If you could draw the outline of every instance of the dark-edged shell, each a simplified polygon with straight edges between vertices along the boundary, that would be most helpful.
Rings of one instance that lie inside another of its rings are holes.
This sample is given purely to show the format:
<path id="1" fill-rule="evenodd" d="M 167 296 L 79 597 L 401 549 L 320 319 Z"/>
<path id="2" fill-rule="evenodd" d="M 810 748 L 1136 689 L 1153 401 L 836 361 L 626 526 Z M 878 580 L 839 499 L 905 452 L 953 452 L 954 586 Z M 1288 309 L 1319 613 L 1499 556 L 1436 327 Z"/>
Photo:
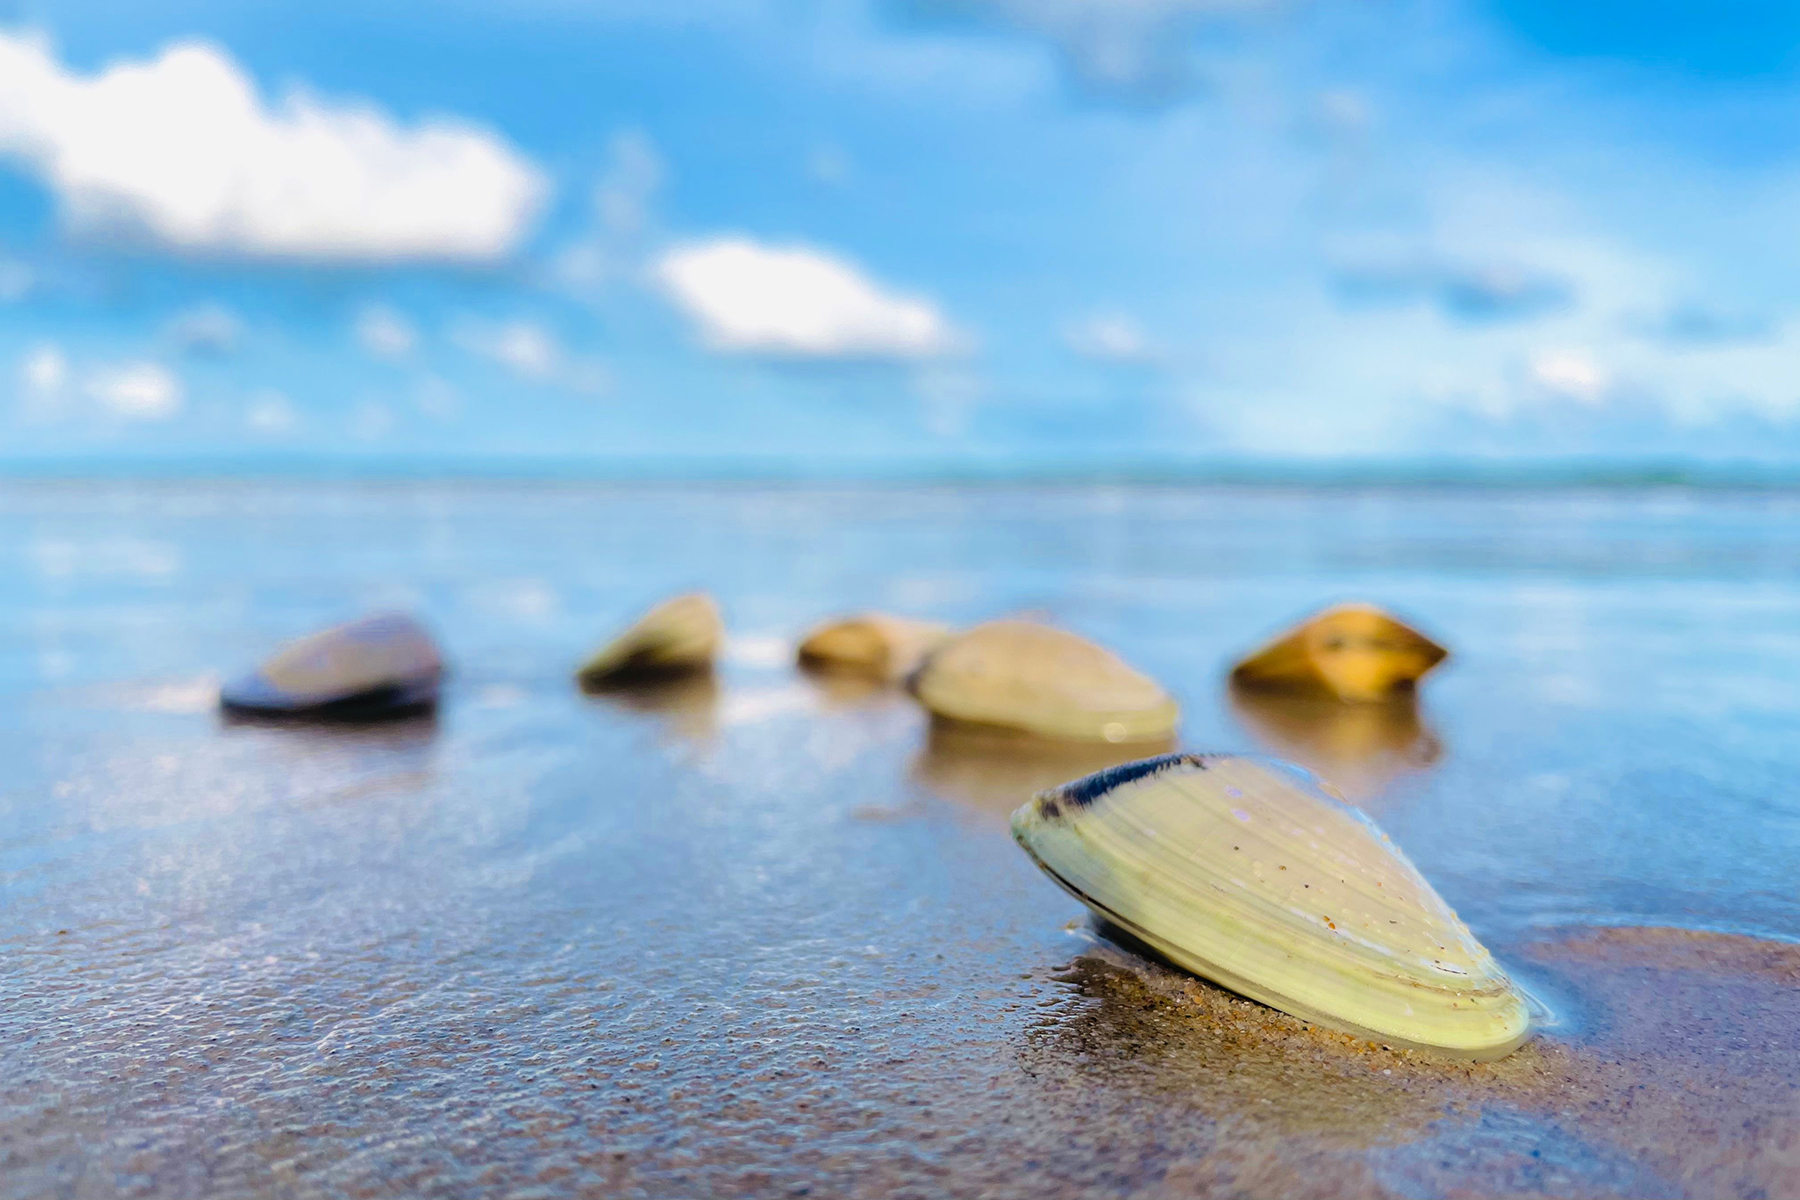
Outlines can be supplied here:
<path id="1" fill-rule="evenodd" d="M 225 710 L 247 714 L 329 716 L 347 718 L 377 718 L 424 710 L 435 704 L 443 671 L 441 655 L 432 637 L 417 621 L 403 614 L 379 614 L 319 632 L 285 646 L 257 669 L 221 688 L 221 703 Z"/>
<path id="2" fill-rule="evenodd" d="M 1439 1050 L 1479 1060 L 1504 1056 L 1527 1036 L 1531 1011 L 1524 995 L 1413 865 L 1364 814 L 1327 793 L 1309 774 L 1272 759 L 1174 754 L 1116 767 L 1041 794 L 1013 814 L 1015 839 L 1045 872 L 1098 915 L 1147 944 L 1175 964 L 1239 993 L 1311 1021 L 1392 1045 Z"/>
<path id="3" fill-rule="evenodd" d="M 581 665 L 576 676 L 586 687 L 630 680 L 634 676 L 654 676 L 711 668 L 724 638 L 724 627 L 717 603 L 708 594 L 698 592 L 681 595 L 656 605 Z"/>

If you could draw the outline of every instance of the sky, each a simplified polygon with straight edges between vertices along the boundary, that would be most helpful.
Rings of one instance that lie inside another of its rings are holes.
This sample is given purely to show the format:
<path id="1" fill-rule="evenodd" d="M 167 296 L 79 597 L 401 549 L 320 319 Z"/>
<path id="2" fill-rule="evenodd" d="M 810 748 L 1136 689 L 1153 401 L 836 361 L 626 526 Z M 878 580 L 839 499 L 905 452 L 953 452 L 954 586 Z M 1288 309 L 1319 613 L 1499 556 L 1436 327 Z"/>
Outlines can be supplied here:
<path id="1" fill-rule="evenodd" d="M 548 463 L 624 472 L 1132 471 L 1239 463 L 1683 461 L 1800 467 L 1800 123 L 1800 8 L 1761 2 L 1478 0 L 485 0 L 266 0 L 0 0 L 0 464 Z"/>

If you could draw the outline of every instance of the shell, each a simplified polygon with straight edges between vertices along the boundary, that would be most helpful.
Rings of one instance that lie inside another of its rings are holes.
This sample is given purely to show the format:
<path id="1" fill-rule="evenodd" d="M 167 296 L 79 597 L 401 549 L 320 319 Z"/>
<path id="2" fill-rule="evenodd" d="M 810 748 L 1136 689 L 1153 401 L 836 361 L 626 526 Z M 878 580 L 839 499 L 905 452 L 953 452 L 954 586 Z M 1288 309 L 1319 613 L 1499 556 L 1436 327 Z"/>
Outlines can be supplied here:
<path id="1" fill-rule="evenodd" d="M 1233 670 L 1233 680 L 1246 685 L 1325 691 L 1348 703 L 1380 701 L 1413 687 L 1419 679 L 1448 656 L 1447 649 L 1373 605 L 1348 604 L 1329 608 L 1309 618 L 1241 661 Z"/>
<path id="2" fill-rule="evenodd" d="M 829 622 L 812 630 L 798 646 L 797 659 L 801 666 L 818 669 L 850 671 L 886 680 L 899 680 L 913 673 L 925 656 L 949 636 L 949 628 L 943 624 L 877 613 L 868 613 Z"/>
<path id="3" fill-rule="evenodd" d="M 1529 1001 L 1412 864 L 1364 814 L 1328 794 L 1304 771 L 1270 759 L 1184 754 L 1163 756 L 1111 769 L 1039 795 L 1013 814 L 1014 838 L 1043 870 L 1089 908 L 1179 966 L 1246 996 L 1313 1022 L 1392 1045 L 1433 1049 L 1475 1059 L 1500 1058 L 1521 1043 L 1529 1031 Z"/>
<path id="4" fill-rule="evenodd" d="M 656 605 L 579 667 L 577 677 L 586 686 L 598 686 L 639 676 L 662 675 L 710 668 L 723 641 L 724 629 L 718 606 L 708 594 L 695 592 L 678 596 Z"/>
<path id="5" fill-rule="evenodd" d="M 1004 727 L 1050 738 L 1115 743 L 1155 742 L 1171 735 L 1180 715 L 1177 704 L 1158 684 L 1101 647 L 1071 633 L 1028 621 L 997 621 L 981 625 L 949 640 L 928 656 L 911 682 L 915 695 L 934 715 L 951 720 Z"/>
<path id="6" fill-rule="evenodd" d="M 416 621 L 402 614 L 380 614 L 322 631 L 289 644 L 259 667 L 221 689 L 220 702 L 226 710 L 245 714 L 330 716 L 348 718 L 378 718 L 420 711 L 434 706 L 443 669 L 441 656 L 430 634 Z"/>

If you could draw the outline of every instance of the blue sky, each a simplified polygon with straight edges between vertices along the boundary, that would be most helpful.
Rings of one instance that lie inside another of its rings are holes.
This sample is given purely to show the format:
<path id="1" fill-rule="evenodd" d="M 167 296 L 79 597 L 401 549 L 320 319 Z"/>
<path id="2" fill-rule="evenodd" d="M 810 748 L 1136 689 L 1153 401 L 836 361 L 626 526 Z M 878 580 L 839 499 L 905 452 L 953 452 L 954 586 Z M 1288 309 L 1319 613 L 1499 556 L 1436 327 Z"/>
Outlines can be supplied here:
<path id="1" fill-rule="evenodd" d="M 0 0 L 0 459 L 7 461 L 576 460 L 609 469 L 1041 470 L 1232 462 L 1603 458 L 1788 463 L 1800 458 L 1800 327 L 1793 214 L 1800 195 L 1800 14 L 1781 4 L 1552 4 L 1534 0 L 819 0 L 800 2 L 597 0 L 343 4 Z"/>

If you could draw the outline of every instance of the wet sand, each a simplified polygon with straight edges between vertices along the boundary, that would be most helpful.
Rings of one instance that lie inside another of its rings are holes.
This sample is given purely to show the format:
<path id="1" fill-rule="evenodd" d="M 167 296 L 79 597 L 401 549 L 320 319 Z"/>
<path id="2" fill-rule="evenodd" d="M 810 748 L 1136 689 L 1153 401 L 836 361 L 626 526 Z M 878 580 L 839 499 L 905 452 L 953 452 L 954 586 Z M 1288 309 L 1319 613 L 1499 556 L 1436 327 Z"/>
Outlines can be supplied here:
<path id="1" fill-rule="evenodd" d="M 1790 1067 L 1800 1046 L 1800 947 L 1740 937 L 1669 929 L 1621 928 L 1578 933 L 1522 947 L 1518 954 L 1582 1007 L 1581 1029 L 1548 1029 L 1501 1063 L 1461 1064 L 1382 1047 L 1312 1027 L 1103 943 L 1072 963 L 1063 977 L 1088 1003 L 1073 1019 L 1056 1023 L 1041 1051 L 1068 1091 L 1106 1106 L 1093 1112 L 1102 1128 L 1130 1129 L 1149 1111 L 1179 1149 L 1143 1166 L 1139 1184 L 1154 1194 L 1451 1195 L 1777 1195 L 1791 1185 L 1800 1151 L 1800 1084 Z M 1210 1126 L 1205 1139 L 1175 1131 Z"/>
<path id="2" fill-rule="evenodd" d="M 1800 1175 L 1800 918 L 1790 881 L 1800 815 L 1786 784 L 1800 765 L 1799 645 L 1785 632 L 1800 604 L 1793 512 L 1736 499 L 1676 512 L 1502 496 L 1419 508 L 1405 495 L 1313 503 L 1235 493 L 957 497 L 815 494 L 685 497 L 547 487 L 449 492 L 420 489 L 0 492 L 0 534 L 29 549 L 0 621 L 0 1195 L 1175 1196 L 1782 1195 Z M 783 641 L 822 613 L 864 605 L 959 620 L 1035 607 L 1084 630 L 1169 682 L 1185 705 L 1184 746 L 1279 751 L 1335 769 L 1486 941 L 1559 1018 L 1503 1062 L 1467 1065 L 1360 1043 L 1221 992 L 1110 942 L 1010 844 L 1004 816 L 1031 789 L 1101 764 L 945 736 L 900 693 L 811 679 L 786 666 Z M 222 722 L 210 708 L 211 683 L 283 634 L 340 616 L 344 596 L 370 606 L 412 598 L 455 659 L 438 719 L 354 730 Z M 1460 656 L 1414 710 L 1342 723 L 1242 707 L 1221 685 L 1232 653 L 1336 588 L 1429 612 Z M 587 697 L 568 676 L 589 642 L 657 593 L 704 581 L 724 600 L 735 638 L 716 678 L 692 686 Z M 1246 511 L 1266 523 L 1258 552 L 1236 539 Z"/>

